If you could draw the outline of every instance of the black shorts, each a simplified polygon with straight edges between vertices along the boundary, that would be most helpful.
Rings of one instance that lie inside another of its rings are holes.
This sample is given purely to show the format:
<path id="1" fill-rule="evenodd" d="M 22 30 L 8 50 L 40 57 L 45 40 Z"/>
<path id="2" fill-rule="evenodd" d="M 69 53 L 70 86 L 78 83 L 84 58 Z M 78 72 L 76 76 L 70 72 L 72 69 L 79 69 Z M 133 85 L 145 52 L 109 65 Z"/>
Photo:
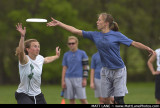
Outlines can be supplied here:
<path id="1" fill-rule="evenodd" d="M 23 93 L 19 93 L 15 92 L 15 97 L 17 101 L 18 104 L 47 104 L 45 100 L 44 95 L 41 93 L 38 95 L 34 97 L 35 96 L 28 96 L 27 94 Z"/>
<path id="2" fill-rule="evenodd" d="M 156 75 L 155 78 L 155 98 L 159 100 L 160 100 L 160 75 Z"/>

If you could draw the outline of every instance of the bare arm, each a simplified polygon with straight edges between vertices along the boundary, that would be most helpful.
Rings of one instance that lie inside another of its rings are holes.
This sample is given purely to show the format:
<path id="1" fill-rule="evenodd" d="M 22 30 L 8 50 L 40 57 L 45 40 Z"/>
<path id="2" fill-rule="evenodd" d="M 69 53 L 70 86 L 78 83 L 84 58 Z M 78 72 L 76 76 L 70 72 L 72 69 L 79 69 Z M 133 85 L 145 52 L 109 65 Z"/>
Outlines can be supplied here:
<path id="1" fill-rule="evenodd" d="M 59 26 L 68 31 L 74 34 L 76 34 L 80 36 L 84 35 L 82 34 L 82 30 L 80 30 L 76 28 L 65 24 L 59 21 L 54 19 L 55 18 L 50 18 L 53 20 L 51 22 L 47 23 L 47 26 L 51 26 L 49 27 L 54 26 Z"/>
<path id="2" fill-rule="evenodd" d="M 46 64 L 50 63 L 54 61 L 60 57 L 60 53 L 61 49 L 58 48 L 60 47 L 56 47 L 56 55 L 55 56 L 47 57 L 44 58 L 44 64 Z"/>
<path id="3" fill-rule="evenodd" d="M 94 73 L 95 73 L 94 69 L 91 69 L 90 82 L 90 87 L 93 89 L 95 89 L 94 82 Z"/>
<path id="4" fill-rule="evenodd" d="M 66 87 L 65 79 L 65 75 L 67 68 L 66 66 L 63 66 L 62 73 L 61 85 L 64 90 Z"/>
<path id="5" fill-rule="evenodd" d="M 149 56 L 155 53 L 155 51 L 150 48 L 147 46 L 146 46 L 143 44 L 142 43 L 133 41 L 131 45 L 139 49 L 146 50 L 149 52 Z"/>
<path id="6" fill-rule="evenodd" d="M 149 59 L 147 65 L 148 63 L 148 66 L 153 75 L 155 75 L 160 74 L 160 72 L 156 71 L 155 70 L 153 66 L 153 63 L 156 59 L 156 53 L 154 53 Z"/>
<path id="7" fill-rule="evenodd" d="M 24 40 L 26 32 L 26 28 L 25 26 L 23 30 L 22 25 L 22 24 L 17 23 L 19 24 L 17 25 L 16 26 L 17 31 L 19 31 L 21 35 L 21 36 L 18 48 L 18 57 L 21 64 L 23 65 L 27 63 L 28 63 L 29 60 L 28 59 L 26 55 L 25 56 L 24 47 Z"/>

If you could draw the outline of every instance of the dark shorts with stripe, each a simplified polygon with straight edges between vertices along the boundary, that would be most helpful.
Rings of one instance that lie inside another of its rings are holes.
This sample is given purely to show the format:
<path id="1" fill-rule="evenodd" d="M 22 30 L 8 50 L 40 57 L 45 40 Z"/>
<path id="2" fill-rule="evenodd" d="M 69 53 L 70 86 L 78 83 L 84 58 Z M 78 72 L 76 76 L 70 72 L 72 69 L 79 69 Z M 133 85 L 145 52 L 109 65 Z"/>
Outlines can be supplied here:
<path id="1" fill-rule="evenodd" d="M 15 92 L 15 97 L 17 101 L 18 104 L 47 104 L 43 94 L 41 93 L 38 95 L 34 97 L 35 96 L 28 96 L 27 94 L 23 93 L 21 93 Z"/>

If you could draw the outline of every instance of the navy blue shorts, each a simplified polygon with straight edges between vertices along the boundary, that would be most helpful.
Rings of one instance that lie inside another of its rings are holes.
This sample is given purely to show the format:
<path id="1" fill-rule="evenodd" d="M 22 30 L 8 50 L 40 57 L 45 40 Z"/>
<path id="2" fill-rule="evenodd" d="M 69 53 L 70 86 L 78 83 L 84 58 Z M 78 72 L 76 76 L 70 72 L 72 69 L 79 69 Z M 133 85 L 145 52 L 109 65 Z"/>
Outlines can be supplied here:
<path id="1" fill-rule="evenodd" d="M 160 100 L 160 75 L 156 75 L 155 78 L 155 98 L 159 100 Z"/>
<path id="2" fill-rule="evenodd" d="M 43 94 L 41 93 L 38 95 L 34 97 L 35 96 L 28 96 L 27 94 L 23 93 L 21 93 L 15 92 L 15 97 L 17 101 L 18 104 L 47 104 Z"/>

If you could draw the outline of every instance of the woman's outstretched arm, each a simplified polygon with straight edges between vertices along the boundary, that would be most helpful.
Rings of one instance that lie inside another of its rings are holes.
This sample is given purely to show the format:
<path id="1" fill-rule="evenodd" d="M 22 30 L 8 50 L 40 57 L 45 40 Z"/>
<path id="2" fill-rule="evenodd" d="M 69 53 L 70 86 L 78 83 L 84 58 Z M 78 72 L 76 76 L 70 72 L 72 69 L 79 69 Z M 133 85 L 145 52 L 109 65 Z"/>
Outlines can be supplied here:
<path id="1" fill-rule="evenodd" d="M 82 32 L 83 31 L 76 28 L 65 24 L 59 21 L 54 19 L 55 18 L 50 18 L 53 20 L 51 22 L 47 23 L 47 26 L 52 27 L 59 26 L 64 29 L 74 34 L 81 36 L 83 36 Z"/>

